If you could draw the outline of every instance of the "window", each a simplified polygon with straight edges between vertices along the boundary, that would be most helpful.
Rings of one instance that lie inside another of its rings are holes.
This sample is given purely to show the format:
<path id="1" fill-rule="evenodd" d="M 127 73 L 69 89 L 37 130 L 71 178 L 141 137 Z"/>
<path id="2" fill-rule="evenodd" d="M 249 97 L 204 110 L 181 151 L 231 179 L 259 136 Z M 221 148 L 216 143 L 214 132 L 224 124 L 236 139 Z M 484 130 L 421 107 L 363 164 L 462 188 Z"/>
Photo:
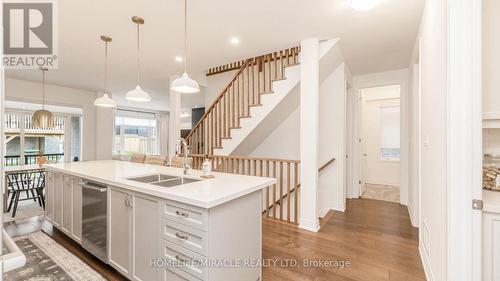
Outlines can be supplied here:
<path id="1" fill-rule="evenodd" d="M 37 164 L 42 153 L 49 163 L 55 163 L 80 159 L 81 149 L 80 116 L 72 116 L 60 114 L 55 114 L 54 118 L 55 124 L 55 128 L 33 128 L 33 111 L 7 111 L 5 115 L 5 130 L 4 134 L 5 142 L 5 154 L 4 165 L 9 166 Z M 65 138 L 71 138 L 70 144 Z M 67 120 L 71 120 L 71 124 L 67 124 Z M 74 134 L 75 129 L 79 132 Z M 79 157 L 74 159 L 73 155 Z M 71 152 L 67 149 L 71 149 Z"/>
<path id="2" fill-rule="evenodd" d="M 129 155 L 134 153 L 147 154 L 159 154 L 159 146 L 157 134 L 157 126 L 156 115 L 152 113 L 147 113 L 124 110 L 116 110 L 115 123 L 114 154 L 122 154 Z"/>
<path id="3" fill-rule="evenodd" d="M 380 109 L 380 159 L 384 161 L 400 161 L 400 105 L 394 106 L 381 106 Z"/>

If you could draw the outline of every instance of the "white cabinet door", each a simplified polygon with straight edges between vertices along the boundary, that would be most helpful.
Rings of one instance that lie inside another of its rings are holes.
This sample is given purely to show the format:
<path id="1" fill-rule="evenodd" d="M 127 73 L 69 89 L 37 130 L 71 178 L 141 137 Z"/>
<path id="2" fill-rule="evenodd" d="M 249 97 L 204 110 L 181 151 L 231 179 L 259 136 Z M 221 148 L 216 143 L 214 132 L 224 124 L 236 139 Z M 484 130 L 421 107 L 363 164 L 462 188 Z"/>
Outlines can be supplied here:
<path id="1" fill-rule="evenodd" d="M 73 199 L 72 188 L 72 180 L 71 176 L 63 175 L 63 186 L 61 190 L 62 192 L 62 223 L 61 227 L 62 231 L 67 234 L 71 234 L 72 230 L 72 210 L 73 208 L 72 203 Z"/>
<path id="2" fill-rule="evenodd" d="M 132 261 L 131 248 L 131 209 L 129 206 L 130 198 L 130 194 L 119 189 L 111 187 L 109 188 L 108 199 L 108 224 L 109 230 L 108 235 L 108 244 L 109 264 L 121 273 L 128 277 L 131 275 L 131 265 Z"/>
<path id="3" fill-rule="evenodd" d="M 46 172 L 45 181 L 45 214 L 48 221 L 52 223 L 53 222 L 54 214 L 54 201 L 53 194 L 54 178 L 54 174 L 51 172 Z"/>
<path id="4" fill-rule="evenodd" d="M 72 199 L 73 203 L 72 214 L 72 231 L 71 235 L 77 242 L 81 243 L 82 235 L 82 186 L 80 185 L 81 179 L 79 178 L 72 178 Z"/>
<path id="5" fill-rule="evenodd" d="M 61 227 L 62 223 L 63 203 L 62 193 L 63 183 L 63 178 L 62 174 L 54 173 L 53 198 L 54 196 L 54 217 L 53 224 L 57 227 Z"/>
<path id="6" fill-rule="evenodd" d="M 500 267 L 498 266 L 500 263 L 500 214 L 484 212 L 483 215 L 483 281 L 500 281 Z"/>
<path id="7" fill-rule="evenodd" d="M 160 268 L 156 268 L 151 266 L 152 259 L 160 257 L 161 250 L 160 249 L 160 225 L 161 221 L 160 216 L 160 202 L 154 198 L 137 194 L 134 194 L 131 206 L 133 211 L 133 221 L 132 225 L 133 233 L 132 238 L 133 256 L 133 280 L 141 281 L 156 280 L 160 279 L 161 272 Z"/>

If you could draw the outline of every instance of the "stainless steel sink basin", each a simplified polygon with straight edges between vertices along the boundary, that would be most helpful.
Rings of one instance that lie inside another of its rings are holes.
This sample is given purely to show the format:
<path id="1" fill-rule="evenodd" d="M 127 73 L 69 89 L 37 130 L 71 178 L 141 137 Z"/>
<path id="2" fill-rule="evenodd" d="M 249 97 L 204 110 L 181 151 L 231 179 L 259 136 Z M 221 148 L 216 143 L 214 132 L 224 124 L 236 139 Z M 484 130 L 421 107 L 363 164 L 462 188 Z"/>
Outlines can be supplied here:
<path id="1" fill-rule="evenodd" d="M 142 176 L 138 177 L 128 178 L 128 180 L 137 181 L 137 182 L 146 183 L 150 183 L 159 182 L 167 180 L 177 179 L 180 177 L 162 174 L 156 174 L 154 175 Z"/>
<path id="2" fill-rule="evenodd" d="M 194 182 L 200 181 L 201 180 L 186 178 L 175 178 L 177 179 L 173 179 L 157 182 L 151 183 L 154 185 L 165 187 L 171 187 Z"/>

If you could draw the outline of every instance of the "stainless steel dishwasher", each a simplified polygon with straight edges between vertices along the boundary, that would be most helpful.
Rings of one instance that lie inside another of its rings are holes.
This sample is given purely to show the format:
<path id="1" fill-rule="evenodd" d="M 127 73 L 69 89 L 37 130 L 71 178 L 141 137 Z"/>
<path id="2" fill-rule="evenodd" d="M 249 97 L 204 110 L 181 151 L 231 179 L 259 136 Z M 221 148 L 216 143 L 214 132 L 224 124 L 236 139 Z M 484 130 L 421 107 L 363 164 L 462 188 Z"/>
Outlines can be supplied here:
<path id="1" fill-rule="evenodd" d="M 106 240 L 107 232 L 107 185 L 87 180 L 84 179 L 81 183 L 83 196 L 82 225 L 82 246 L 91 253 L 102 261 L 107 263 L 107 238 Z"/>

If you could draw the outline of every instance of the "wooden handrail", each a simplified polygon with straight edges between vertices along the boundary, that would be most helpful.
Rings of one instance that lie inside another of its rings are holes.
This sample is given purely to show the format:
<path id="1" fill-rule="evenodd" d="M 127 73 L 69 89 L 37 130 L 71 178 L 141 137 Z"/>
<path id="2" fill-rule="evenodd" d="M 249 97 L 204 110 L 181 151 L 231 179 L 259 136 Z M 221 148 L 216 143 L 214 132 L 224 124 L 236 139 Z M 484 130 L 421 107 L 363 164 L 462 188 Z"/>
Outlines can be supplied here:
<path id="1" fill-rule="evenodd" d="M 240 60 L 242 61 L 238 61 L 214 67 L 209 68 L 207 72 L 206 76 L 209 76 L 235 70 L 241 68 L 242 66 L 246 61 L 247 60 Z M 272 58 L 271 61 L 273 61 L 277 59 L 279 60 L 283 58 L 288 58 L 294 56 L 296 52 L 297 53 L 300 52 L 300 46 L 296 46 L 298 47 L 289 48 L 290 52 L 284 53 L 286 52 L 280 52 L 280 56 L 276 58 Z M 257 59 L 262 57 L 266 55 L 260 55 L 262 56 L 257 56 L 253 59 Z"/>
<path id="2" fill-rule="evenodd" d="M 299 54 L 300 48 L 296 47 L 249 59 L 242 61 L 241 66 L 229 82 L 217 96 L 214 101 L 206 111 L 202 117 L 193 128 L 186 138 L 189 144 L 192 154 L 213 154 L 215 149 L 222 148 L 222 140 L 231 138 L 231 129 L 240 128 L 240 119 L 250 117 L 252 107 L 261 106 L 261 95 L 272 93 L 273 81 L 285 79 L 285 68 L 294 65 L 298 64 Z"/>
<path id="3" fill-rule="evenodd" d="M 255 176 L 271 177 L 276 179 L 276 184 L 266 187 L 263 191 L 263 213 L 265 217 L 270 218 L 292 224 L 298 224 L 298 206 L 299 202 L 297 196 L 293 200 L 285 195 L 298 191 L 299 173 L 299 169 L 300 161 L 296 160 L 267 158 L 236 156 L 225 156 L 198 154 L 190 154 L 189 156 L 193 158 L 193 169 L 201 169 L 202 164 L 206 158 L 211 159 L 212 170 L 219 172 Z M 286 205 L 284 204 L 286 199 Z"/>
<path id="4" fill-rule="evenodd" d="M 333 158 L 328 161 L 318 169 L 318 172 L 320 172 L 330 165 L 331 163 L 335 162 L 335 158 Z"/>

